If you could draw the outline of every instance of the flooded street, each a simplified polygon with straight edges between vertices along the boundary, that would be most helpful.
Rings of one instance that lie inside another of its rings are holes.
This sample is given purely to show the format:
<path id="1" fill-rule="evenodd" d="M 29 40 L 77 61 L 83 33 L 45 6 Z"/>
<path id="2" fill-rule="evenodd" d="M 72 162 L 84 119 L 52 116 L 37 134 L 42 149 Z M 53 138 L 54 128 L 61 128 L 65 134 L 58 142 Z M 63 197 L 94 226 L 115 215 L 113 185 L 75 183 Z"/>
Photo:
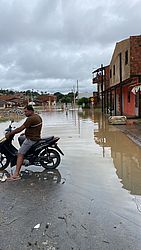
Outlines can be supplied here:
<path id="1" fill-rule="evenodd" d="M 22 180 L 13 182 L 0 182 L 0 250 L 24 250 L 28 249 L 69 250 L 95 250 L 100 249 L 121 250 L 132 249 L 139 250 L 141 245 L 141 147 L 138 146 L 116 127 L 108 124 L 106 119 L 99 112 L 93 111 L 84 111 L 79 113 L 75 111 L 64 112 L 42 112 L 43 125 L 42 137 L 54 135 L 61 137 L 58 144 L 64 153 L 61 157 L 61 165 L 54 171 L 48 171 L 40 167 L 31 166 L 27 168 L 22 167 Z M 0 136 L 3 137 L 3 131 L 10 123 L 6 122 L 0 124 Z M 18 127 L 22 122 L 22 121 L 13 124 Z M 15 139 L 14 144 L 18 146 Z M 9 167 L 6 171 L 10 172 Z"/>

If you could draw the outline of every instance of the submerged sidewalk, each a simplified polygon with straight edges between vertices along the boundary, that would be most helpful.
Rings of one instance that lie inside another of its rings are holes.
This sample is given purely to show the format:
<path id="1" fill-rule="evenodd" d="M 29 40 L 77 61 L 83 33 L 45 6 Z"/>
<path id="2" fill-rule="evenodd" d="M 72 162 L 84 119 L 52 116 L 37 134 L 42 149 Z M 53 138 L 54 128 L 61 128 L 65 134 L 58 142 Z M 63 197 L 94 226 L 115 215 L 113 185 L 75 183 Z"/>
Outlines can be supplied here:
<path id="1" fill-rule="evenodd" d="M 141 147 L 141 119 L 134 119 L 130 120 L 131 119 L 127 120 L 127 124 L 125 125 L 115 125 L 115 126 L 128 136 L 131 140 L 139 146 Z"/>

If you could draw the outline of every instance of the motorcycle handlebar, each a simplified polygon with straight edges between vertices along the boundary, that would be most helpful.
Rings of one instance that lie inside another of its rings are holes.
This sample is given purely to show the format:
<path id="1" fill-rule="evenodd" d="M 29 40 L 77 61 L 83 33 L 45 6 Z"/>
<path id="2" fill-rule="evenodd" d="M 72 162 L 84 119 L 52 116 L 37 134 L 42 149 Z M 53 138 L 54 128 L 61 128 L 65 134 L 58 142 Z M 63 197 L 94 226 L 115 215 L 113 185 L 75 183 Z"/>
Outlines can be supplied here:
<path id="1" fill-rule="evenodd" d="M 5 130 L 7 133 L 12 131 L 12 127 L 10 126 L 6 129 Z"/>
<path id="2" fill-rule="evenodd" d="M 8 128 L 4 130 L 7 132 L 5 133 L 11 132 L 13 127 L 12 126 L 12 122 L 13 124 L 14 120 L 11 120 L 11 122 Z"/>

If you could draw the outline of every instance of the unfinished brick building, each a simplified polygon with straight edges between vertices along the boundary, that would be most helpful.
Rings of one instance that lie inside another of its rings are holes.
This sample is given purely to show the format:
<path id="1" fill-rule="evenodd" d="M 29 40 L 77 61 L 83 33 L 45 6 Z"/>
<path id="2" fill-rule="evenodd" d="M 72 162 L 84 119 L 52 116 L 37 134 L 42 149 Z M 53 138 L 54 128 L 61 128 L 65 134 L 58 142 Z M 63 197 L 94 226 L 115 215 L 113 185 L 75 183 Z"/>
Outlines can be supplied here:
<path id="1" fill-rule="evenodd" d="M 97 81 L 98 86 L 102 84 L 102 90 L 98 93 L 101 97 L 102 103 L 102 108 L 105 113 L 109 113 L 112 115 L 125 115 L 129 117 L 141 117 L 141 35 L 136 36 L 131 36 L 127 39 L 124 40 L 117 43 L 116 44 L 109 67 L 109 72 L 105 72 L 103 67 L 100 68 L 103 76 L 107 74 L 107 76 L 103 77 Z M 109 84 L 106 83 L 104 79 L 109 79 Z M 95 76 L 93 79 L 93 83 L 97 82 Z M 94 73 L 97 71 L 93 72 Z"/>

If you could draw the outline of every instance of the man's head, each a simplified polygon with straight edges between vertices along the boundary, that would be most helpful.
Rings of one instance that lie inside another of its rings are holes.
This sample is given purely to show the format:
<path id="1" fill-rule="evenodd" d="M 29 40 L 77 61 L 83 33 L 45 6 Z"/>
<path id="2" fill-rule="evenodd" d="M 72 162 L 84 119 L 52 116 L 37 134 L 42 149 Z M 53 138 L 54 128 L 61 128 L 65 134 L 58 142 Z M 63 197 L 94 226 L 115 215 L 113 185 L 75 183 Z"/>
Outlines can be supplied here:
<path id="1" fill-rule="evenodd" d="M 24 112 L 27 117 L 32 116 L 30 115 L 34 114 L 34 109 L 32 105 L 28 105 L 24 107 Z"/>

